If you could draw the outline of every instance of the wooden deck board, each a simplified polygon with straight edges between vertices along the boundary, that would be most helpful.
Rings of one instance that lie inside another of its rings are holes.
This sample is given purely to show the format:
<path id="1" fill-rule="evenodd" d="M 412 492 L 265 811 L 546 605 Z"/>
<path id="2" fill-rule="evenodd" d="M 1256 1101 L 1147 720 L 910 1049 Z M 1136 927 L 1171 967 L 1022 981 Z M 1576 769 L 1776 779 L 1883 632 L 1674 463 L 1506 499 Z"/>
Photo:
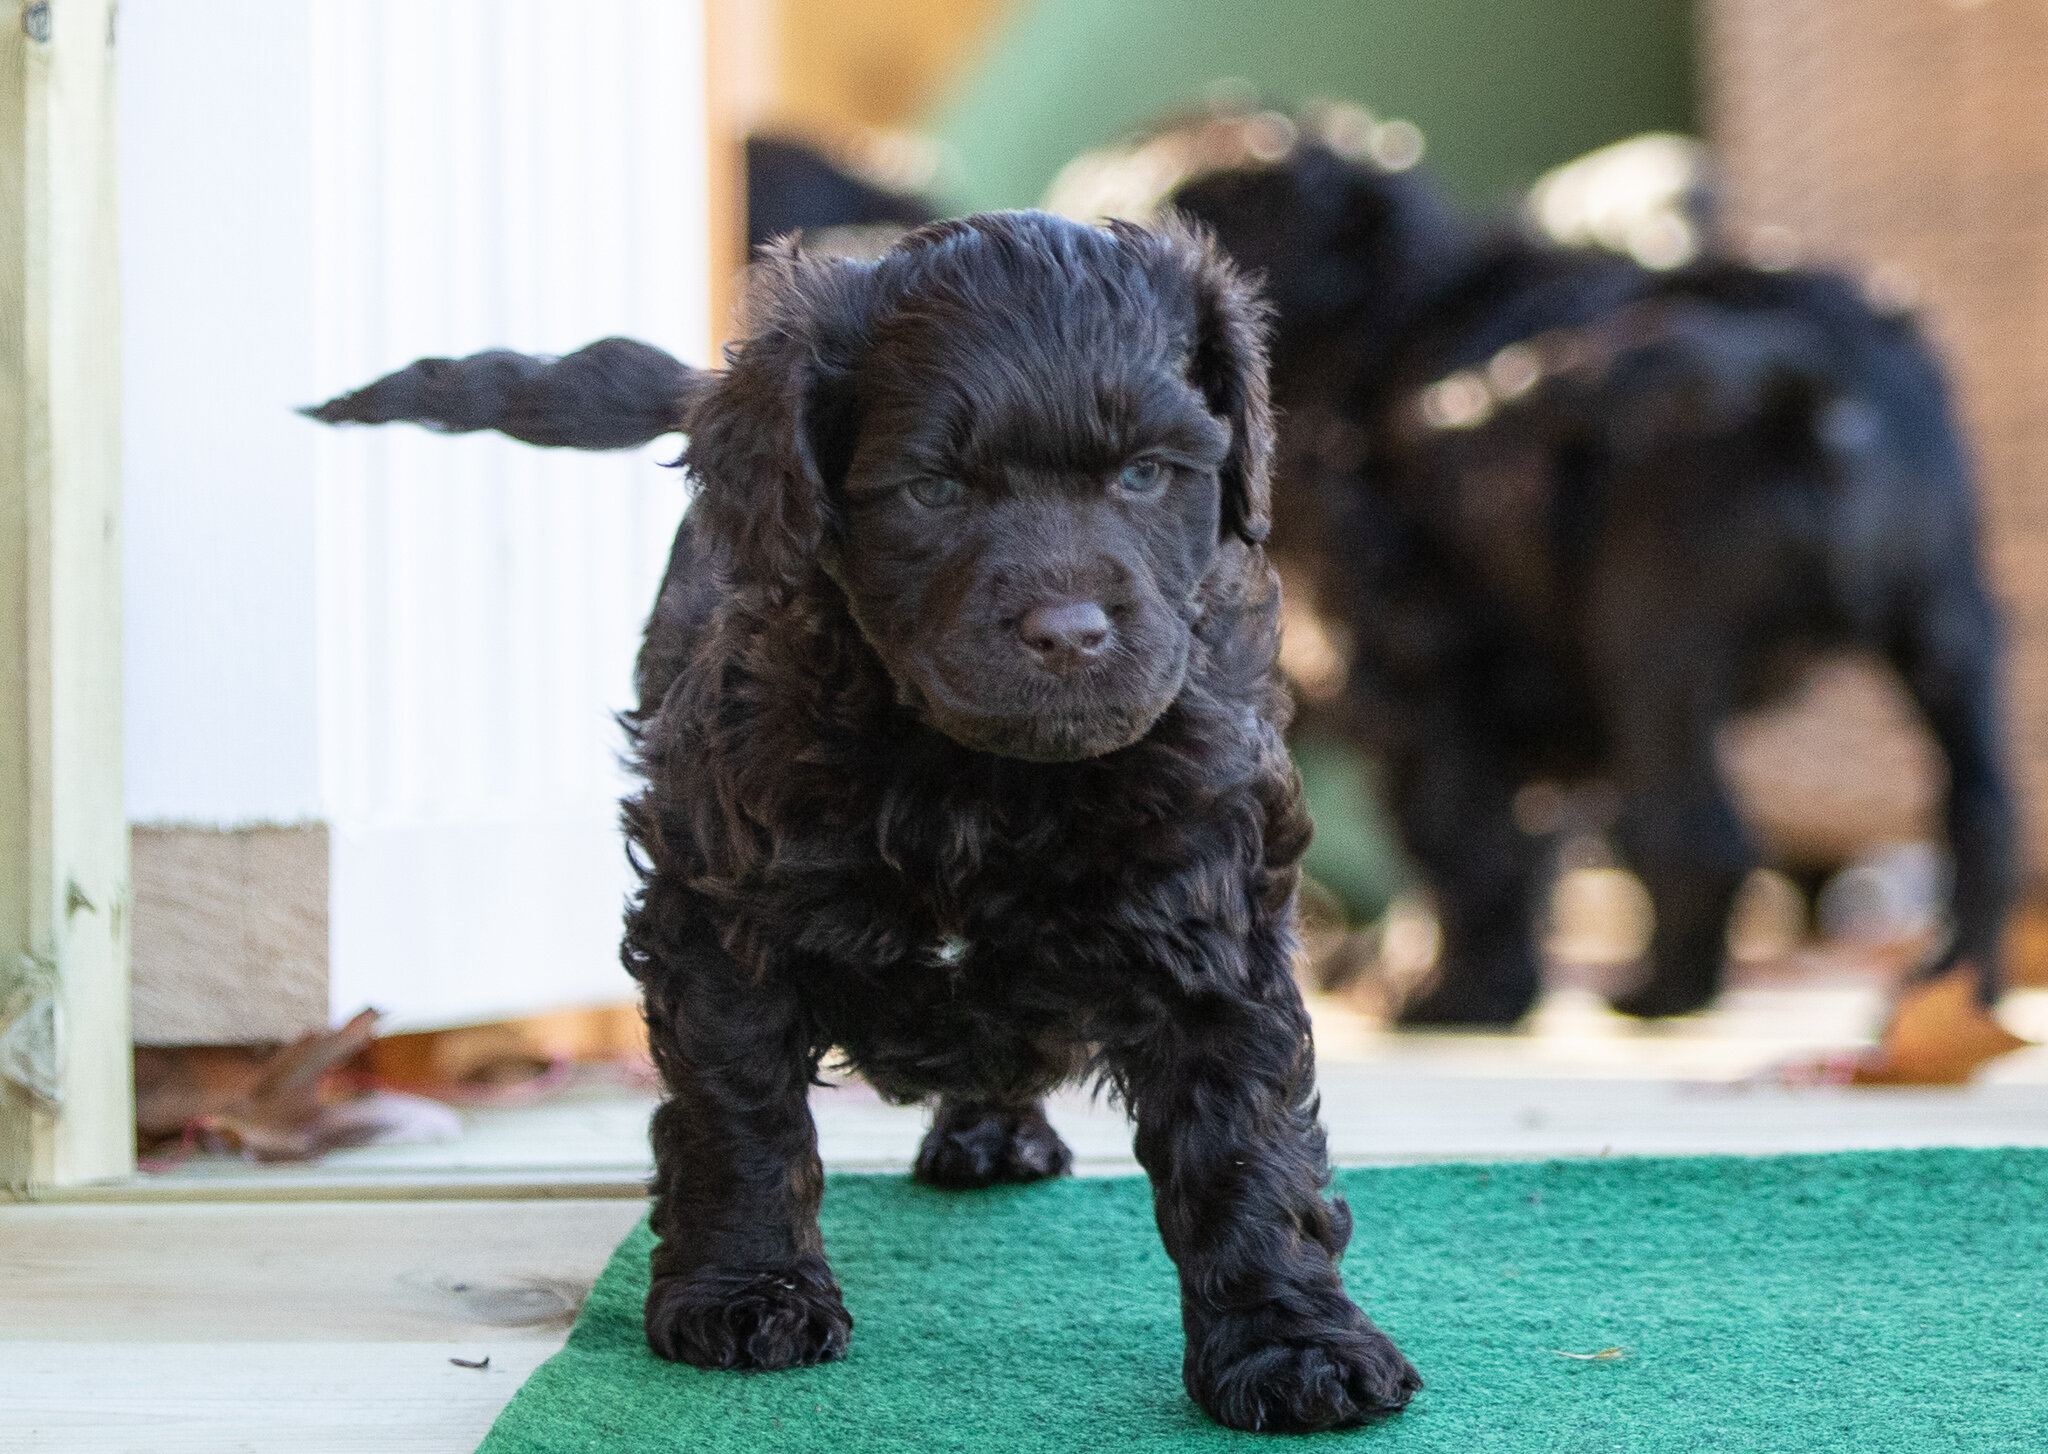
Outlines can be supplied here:
<path id="1" fill-rule="evenodd" d="M 0 1405 L 10 1416 L 0 1447 L 26 1454 L 191 1454 L 290 1449 L 300 1454 L 468 1454 L 527 1374 L 560 1346 L 579 1304 L 611 1250 L 642 1212 L 637 1200 L 507 1201 L 0 1206 Z M 458 1368 L 448 1358 L 491 1359 L 487 1370 Z"/>
<path id="2" fill-rule="evenodd" d="M 13 1454 L 376 1454 L 470 1454 L 525 1377 L 559 1345 L 560 1335 L 544 1341 L 210 1343 L 48 1342 L 0 1347 L 0 1406 L 10 1411 L 6 1448 Z M 480 1358 L 490 1355 L 490 1367 L 472 1371 L 449 1364 L 449 1357 Z"/>
<path id="3" fill-rule="evenodd" d="M 486 1337 L 505 1342 L 558 1338 L 611 1250 L 642 1212 L 637 1201 L 427 1202 L 0 1206 L 0 1339 L 149 1342 L 444 1341 Z"/>

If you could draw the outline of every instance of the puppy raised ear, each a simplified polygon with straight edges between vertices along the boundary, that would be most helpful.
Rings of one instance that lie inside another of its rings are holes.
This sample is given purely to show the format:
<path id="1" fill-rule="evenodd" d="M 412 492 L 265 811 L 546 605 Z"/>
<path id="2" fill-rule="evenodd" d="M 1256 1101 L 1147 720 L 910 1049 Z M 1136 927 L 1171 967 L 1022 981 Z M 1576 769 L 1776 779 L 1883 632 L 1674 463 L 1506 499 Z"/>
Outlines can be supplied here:
<path id="1" fill-rule="evenodd" d="M 1190 377 L 1203 394 L 1211 411 L 1228 423 L 1233 437 L 1221 470 L 1223 531 L 1256 546 L 1270 531 L 1270 470 L 1275 436 L 1267 375 L 1266 333 L 1270 308 L 1205 229 L 1171 212 L 1152 228 L 1150 236 L 1168 253 L 1192 289 L 1195 330 L 1189 361 Z M 1113 224 L 1127 238 L 1145 233 L 1125 224 Z"/>
<path id="2" fill-rule="evenodd" d="M 692 511 L 723 544 L 743 580 L 786 598 L 814 571 L 835 525 L 837 494 L 852 456 L 856 424 L 851 374 L 866 342 L 870 265 L 802 254 L 792 239 L 765 247 L 750 272 L 747 310 L 752 336 L 728 349 L 728 369 L 692 401 L 684 463 L 699 487 Z"/>

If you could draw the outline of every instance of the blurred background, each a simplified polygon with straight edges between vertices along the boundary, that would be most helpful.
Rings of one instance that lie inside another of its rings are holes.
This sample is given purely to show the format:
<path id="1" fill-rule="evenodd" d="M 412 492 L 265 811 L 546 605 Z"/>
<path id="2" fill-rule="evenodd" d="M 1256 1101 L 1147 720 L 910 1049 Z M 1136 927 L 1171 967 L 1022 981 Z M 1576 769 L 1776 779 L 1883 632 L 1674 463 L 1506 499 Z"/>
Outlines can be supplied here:
<path id="1" fill-rule="evenodd" d="M 126 815 L 133 827 L 132 1022 L 145 1147 L 193 1146 L 192 1127 L 248 1095 L 282 1047 L 375 1006 L 384 1019 L 303 1052 L 348 1079 L 334 1096 L 396 1086 L 472 1107 L 594 1084 L 644 1094 L 637 1020 L 615 946 L 628 877 L 615 826 L 618 731 L 634 645 L 686 494 L 660 447 L 625 457 L 556 457 L 493 438 L 315 430 L 291 412 L 415 357 L 501 346 L 550 353 L 623 332 L 704 364 L 735 334 L 747 241 L 797 227 L 817 246 L 869 249 L 922 217 L 1006 206 L 1111 210 L 1104 198 L 1159 196 L 1177 173 L 1140 143 L 1165 121 L 1347 104 L 1382 165 L 1425 168 L 1470 207 L 1663 268 L 1689 260 L 1707 210 L 1755 257 L 1844 268 L 1920 317 L 1952 371 L 1979 470 L 1989 570 L 2010 624 L 2010 729 L 2025 812 L 2029 898 L 2014 926 L 2007 1028 L 2041 1036 L 2048 951 L 2030 876 L 2048 820 L 2048 523 L 2032 484 L 2048 450 L 2038 397 L 2048 305 L 2048 11 L 2028 0 L 1554 0 L 1273 0 L 590 0 L 572 8 L 526 0 L 127 0 L 117 42 Z M 1393 1037 L 1383 1023 L 1389 996 L 1428 972 L 1437 932 L 1378 803 L 1375 764 L 1307 717 L 1294 745 L 1315 809 L 1306 963 L 1327 1055 L 1396 1064 L 1420 1054 L 1502 1075 L 1555 1064 L 1720 1081 L 1817 1078 L 1880 1031 L 1893 982 L 1941 930 L 1940 763 L 1897 683 L 1867 661 L 1828 662 L 1784 704 L 1725 729 L 1721 763 L 1773 865 L 1746 888 L 1731 935 L 1732 992 L 1690 1027 L 1642 1027 L 1607 1014 L 1597 996 L 1642 955 L 1648 905 L 1589 813 L 1566 837 L 1545 933 L 1550 993 L 1520 1037 Z M 1309 699 L 1342 670 L 1342 643 L 1290 618 L 1287 667 Z M 1585 171 L 1555 168 L 1646 133 L 1655 139 Z M 1998 1075 L 2048 1077 L 2022 1049 Z M 1582 810 L 1535 794 L 1533 821 Z"/>

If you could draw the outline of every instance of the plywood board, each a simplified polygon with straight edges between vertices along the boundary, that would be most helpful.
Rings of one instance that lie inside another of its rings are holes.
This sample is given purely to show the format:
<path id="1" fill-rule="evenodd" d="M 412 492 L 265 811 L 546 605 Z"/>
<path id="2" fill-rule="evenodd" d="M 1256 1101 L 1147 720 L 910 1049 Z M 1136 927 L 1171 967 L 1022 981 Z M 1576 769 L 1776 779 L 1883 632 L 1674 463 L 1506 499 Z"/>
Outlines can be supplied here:
<path id="1" fill-rule="evenodd" d="M 147 1046 L 230 1045 L 285 1041 L 328 1026 L 328 858 L 325 826 L 230 828 L 138 826 L 132 834 L 134 893 L 132 1014 L 134 1043 Z"/>

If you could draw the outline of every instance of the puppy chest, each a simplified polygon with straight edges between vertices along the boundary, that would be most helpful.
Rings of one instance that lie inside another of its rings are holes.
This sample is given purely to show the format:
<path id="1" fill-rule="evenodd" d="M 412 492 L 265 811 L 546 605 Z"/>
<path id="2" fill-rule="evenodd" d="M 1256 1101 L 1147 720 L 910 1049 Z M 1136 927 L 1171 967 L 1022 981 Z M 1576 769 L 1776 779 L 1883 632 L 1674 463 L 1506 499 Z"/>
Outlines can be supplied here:
<path id="1" fill-rule="evenodd" d="M 902 962 L 880 969 L 838 976 L 828 984 L 813 981 L 808 999 L 832 1042 L 878 1086 L 891 1093 L 922 1094 L 938 1090 L 991 1092 L 1052 1085 L 1073 1075 L 1085 1059 L 1090 1032 L 1114 986 L 1063 972 L 1057 965 L 1035 963 L 956 933 L 933 936 Z"/>

